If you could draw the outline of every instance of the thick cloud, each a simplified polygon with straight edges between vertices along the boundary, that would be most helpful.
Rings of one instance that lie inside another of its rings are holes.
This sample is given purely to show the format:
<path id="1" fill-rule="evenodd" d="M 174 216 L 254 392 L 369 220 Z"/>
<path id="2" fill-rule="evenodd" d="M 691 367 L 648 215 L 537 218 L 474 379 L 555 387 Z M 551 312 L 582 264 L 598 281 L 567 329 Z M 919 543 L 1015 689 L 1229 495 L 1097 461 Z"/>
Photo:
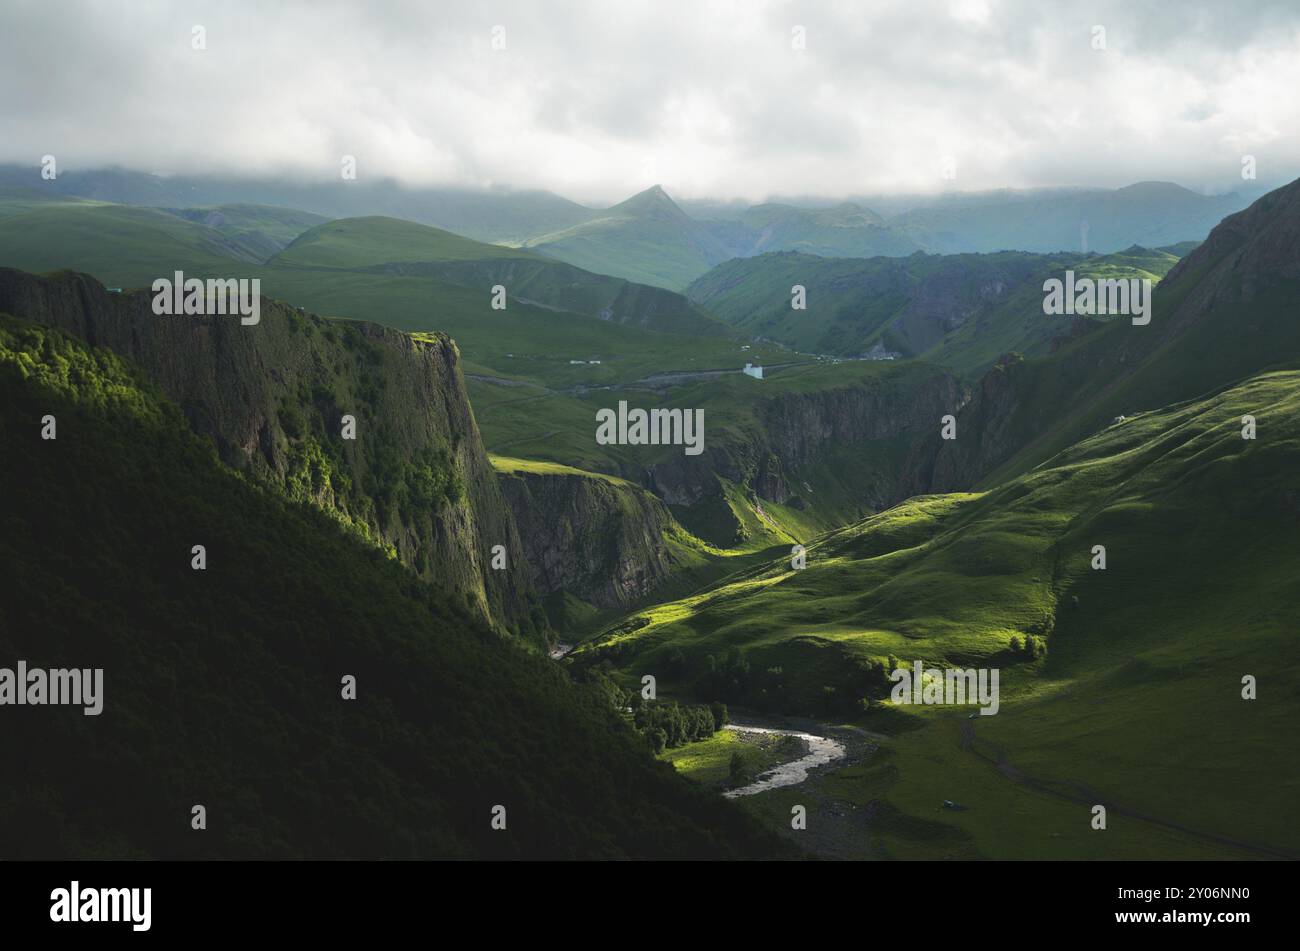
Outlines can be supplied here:
<path id="1" fill-rule="evenodd" d="M 806 2 L 628 0 L 583 2 L 136 2 L 9 0 L 0 9 L 0 160 L 34 164 L 52 153 L 66 170 L 114 164 L 163 173 L 294 173 L 320 179 L 337 176 L 342 155 L 356 156 L 359 176 L 392 176 L 411 183 L 543 187 L 582 200 L 615 200 L 657 181 L 679 196 L 746 197 L 1069 184 L 1116 185 L 1157 178 L 1213 190 L 1239 186 L 1242 155 L 1255 154 L 1261 181 L 1281 181 L 1300 172 L 1300 8 L 1291 3 L 1105 2 Z M 947 155 L 957 164 L 954 184 L 939 177 Z M 791 48 L 794 27 L 804 27 L 807 49 Z M 206 50 L 192 48 L 193 27 L 206 30 Z M 504 27 L 505 50 L 492 49 L 496 26 Z M 1105 27 L 1105 49 L 1094 49 L 1094 27 Z"/>

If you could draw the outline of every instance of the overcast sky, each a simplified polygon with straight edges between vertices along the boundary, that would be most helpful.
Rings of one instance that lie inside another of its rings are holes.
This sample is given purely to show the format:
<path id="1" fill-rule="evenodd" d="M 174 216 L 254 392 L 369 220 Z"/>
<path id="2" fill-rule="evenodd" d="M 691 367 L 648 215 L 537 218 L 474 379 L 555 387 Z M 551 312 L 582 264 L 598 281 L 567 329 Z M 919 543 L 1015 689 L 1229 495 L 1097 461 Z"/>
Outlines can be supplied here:
<path id="1" fill-rule="evenodd" d="M 33 163 L 52 153 L 63 170 L 118 165 L 160 173 L 289 173 L 315 179 L 338 178 L 342 155 L 356 156 L 358 178 L 392 176 L 411 183 L 541 187 L 588 202 L 615 201 L 657 182 L 677 197 L 760 198 L 773 194 L 840 195 L 932 189 L 1124 184 L 1157 178 L 1216 192 L 1240 186 L 1242 155 L 1255 155 L 1261 184 L 1300 175 L 1300 2 L 1035 2 L 1012 0 L 802 2 L 633 0 L 326 3 L 3 0 L 0 15 L 0 161 Z M 194 49 L 194 26 L 204 27 L 206 49 Z M 950 156 L 955 179 L 941 177 Z"/>

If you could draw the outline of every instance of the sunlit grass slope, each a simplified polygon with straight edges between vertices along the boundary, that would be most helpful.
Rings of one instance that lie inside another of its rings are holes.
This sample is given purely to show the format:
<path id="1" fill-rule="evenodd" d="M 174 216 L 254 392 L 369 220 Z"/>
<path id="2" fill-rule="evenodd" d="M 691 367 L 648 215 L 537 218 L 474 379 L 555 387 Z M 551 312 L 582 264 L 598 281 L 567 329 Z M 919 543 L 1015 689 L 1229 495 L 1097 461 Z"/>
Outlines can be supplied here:
<path id="1" fill-rule="evenodd" d="M 276 257 L 277 264 L 353 269 L 379 264 L 429 261 L 476 260 L 495 257 L 528 259 L 535 256 L 529 252 L 475 241 L 444 230 L 400 219 L 380 216 L 368 216 L 327 222 L 304 232 Z"/>
<path id="2" fill-rule="evenodd" d="M 735 701 L 778 711 L 854 717 L 892 734 L 898 773 L 887 785 L 891 801 L 905 810 L 931 810 L 939 799 L 971 800 L 979 808 L 942 818 L 968 830 L 981 854 L 1026 855 L 1053 847 L 1038 822 L 1088 822 L 1082 801 L 1111 803 L 1125 832 L 1173 855 L 1254 849 L 1300 852 L 1300 835 L 1288 817 L 1300 785 L 1290 737 L 1299 708 L 1300 653 L 1293 630 L 1300 594 L 1296 541 L 1300 526 L 1300 371 L 1266 373 L 1214 396 L 1126 419 L 990 493 L 921 497 L 812 543 L 803 571 L 784 561 L 727 580 L 707 592 L 639 614 L 578 655 L 586 662 L 608 660 L 630 678 L 653 672 L 667 690 L 717 692 L 719 670 Z M 970 708 L 894 707 L 868 667 L 892 656 L 905 663 L 1001 668 L 1002 710 L 997 716 L 965 720 Z M 1025 805 L 1019 835 L 1002 795 L 1029 795 L 1014 777 L 1040 779 L 1051 806 Z M 1078 847 L 1086 855 L 1142 854 L 1132 839 L 1082 837 Z M 1033 660 L 1012 646 L 1030 635 L 1046 646 Z M 1259 678 L 1259 700 L 1240 698 L 1245 675 Z M 1257 420 L 1257 439 L 1242 439 L 1243 416 Z M 1093 569 L 1094 546 L 1106 547 L 1106 568 Z M 860 700 L 878 701 L 865 715 Z"/>

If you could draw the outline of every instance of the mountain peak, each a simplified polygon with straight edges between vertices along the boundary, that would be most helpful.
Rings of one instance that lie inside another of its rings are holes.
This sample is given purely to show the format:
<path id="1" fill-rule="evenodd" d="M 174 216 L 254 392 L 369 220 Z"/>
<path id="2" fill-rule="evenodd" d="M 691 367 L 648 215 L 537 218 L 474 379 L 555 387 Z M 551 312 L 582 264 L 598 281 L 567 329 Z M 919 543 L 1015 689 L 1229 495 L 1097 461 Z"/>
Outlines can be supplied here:
<path id="1" fill-rule="evenodd" d="M 610 210 L 638 216 L 676 217 L 687 218 L 686 214 L 671 198 L 661 185 L 656 184 L 614 206 Z"/>
<path id="2" fill-rule="evenodd" d="M 1283 278 L 1296 280 L 1300 275 L 1300 183 L 1299 179 L 1261 196 L 1246 208 L 1224 218 L 1197 247 L 1180 260 L 1165 277 L 1171 279 L 1196 269 L 1212 267 L 1220 273 L 1220 282 L 1234 294 L 1255 294 L 1264 283 Z"/>

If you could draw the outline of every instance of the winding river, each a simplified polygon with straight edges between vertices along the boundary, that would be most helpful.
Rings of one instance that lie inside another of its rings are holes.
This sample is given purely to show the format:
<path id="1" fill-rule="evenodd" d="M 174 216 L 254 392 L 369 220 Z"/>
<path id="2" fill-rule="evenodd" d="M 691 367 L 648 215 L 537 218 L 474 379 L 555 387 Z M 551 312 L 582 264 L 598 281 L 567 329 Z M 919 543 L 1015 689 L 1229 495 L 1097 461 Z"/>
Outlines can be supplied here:
<path id="1" fill-rule="evenodd" d="M 837 740 L 800 731 L 738 724 L 728 724 L 725 729 L 743 733 L 784 735 L 796 737 L 807 744 L 808 752 L 801 758 L 775 767 L 763 773 L 752 783 L 723 793 L 726 798 L 746 796 L 800 783 L 806 780 L 810 769 L 828 764 L 843 758 L 846 754 L 845 746 Z"/>

